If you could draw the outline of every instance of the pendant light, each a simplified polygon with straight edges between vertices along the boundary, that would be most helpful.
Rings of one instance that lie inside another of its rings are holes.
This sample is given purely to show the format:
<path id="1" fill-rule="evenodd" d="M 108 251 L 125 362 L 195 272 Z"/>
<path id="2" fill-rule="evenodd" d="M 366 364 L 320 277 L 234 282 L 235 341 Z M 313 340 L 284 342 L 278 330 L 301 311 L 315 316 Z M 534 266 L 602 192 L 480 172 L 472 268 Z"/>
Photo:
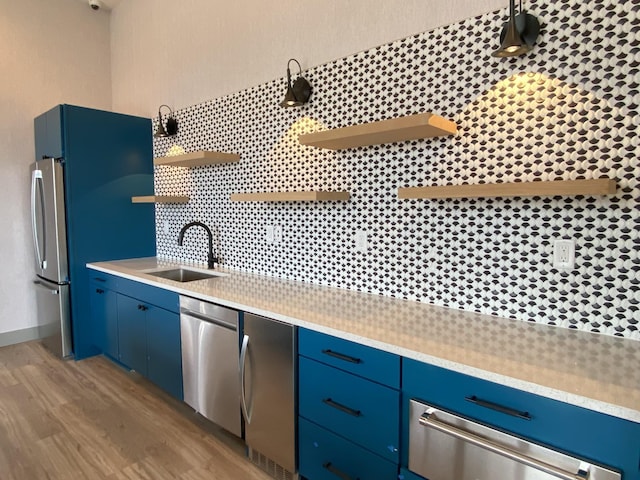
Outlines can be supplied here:
<path id="1" fill-rule="evenodd" d="M 311 95 L 312 88 L 306 79 L 302 77 L 302 73 L 300 63 L 295 59 L 289 59 L 287 66 L 287 89 L 284 100 L 279 105 L 283 107 L 299 107 L 307 103 Z M 291 78 L 291 74 L 289 65 L 293 61 L 298 65 L 299 71 L 298 76 L 292 85 Z"/>
<path id="2" fill-rule="evenodd" d="M 540 24 L 536 17 L 523 11 L 522 6 L 522 0 L 520 0 L 520 8 L 517 16 L 515 12 L 515 0 L 510 0 L 509 16 L 509 20 L 503 27 L 500 38 L 501 43 L 500 48 L 491 54 L 495 57 L 506 57 L 522 55 L 530 51 L 533 47 L 540 31 Z"/>
<path id="3" fill-rule="evenodd" d="M 177 134 L 178 130 L 178 125 L 177 120 L 172 117 L 173 112 L 169 106 L 163 104 L 159 107 L 158 114 L 158 127 L 153 137 L 160 138 L 172 136 Z M 162 122 L 161 110 L 162 106 L 168 108 L 170 112 L 166 122 L 166 130 Z"/>

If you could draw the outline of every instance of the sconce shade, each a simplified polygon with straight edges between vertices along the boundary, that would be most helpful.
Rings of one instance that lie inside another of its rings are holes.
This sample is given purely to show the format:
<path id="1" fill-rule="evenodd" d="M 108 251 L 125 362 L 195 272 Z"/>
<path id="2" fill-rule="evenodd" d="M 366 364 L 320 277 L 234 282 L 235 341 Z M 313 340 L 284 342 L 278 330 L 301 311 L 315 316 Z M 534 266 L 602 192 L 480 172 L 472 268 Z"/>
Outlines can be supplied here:
<path id="1" fill-rule="evenodd" d="M 506 57 L 522 55 L 532 50 L 540 30 L 540 24 L 536 17 L 521 11 L 518 15 L 515 15 L 515 0 L 510 0 L 510 19 L 503 27 L 500 38 L 501 43 L 500 48 L 491 54 L 495 57 Z"/>
<path id="2" fill-rule="evenodd" d="M 312 89 L 308 81 L 302 77 L 300 63 L 295 59 L 290 59 L 287 66 L 287 90 L 284 99 L 279 105 L 283 107 L 299 107 L 307 103 L 311 95 Z M 289 64 L 293 61 L 298 64 L 299 70 L 298 76 L 292 85 L 291 78 L 291 74 Z"/>
<path id="3" fill-rule="evenodd" d="M 161 121 L 159 121 L 159 124 L 157 129 L 155 133 L 154 132 L 154 137 L 159 138 L 168 136 L 166 131 Z"/>
<path id="4" fill-rule="evenodd" d="M 294 107 L 301 106 L 304 104 L 303 103 L 296 100 L 296 97 L 293 91 L 292 85 L 288 85 L 286 94 L 285 95 L 284 99 L 280 104 L 281 106 L 286 107 Z"/>
<path id="5" fill-rule="evenodd" d="M 178 131 L 178 125 L 177 120 L 172 117 L 172 112 L 171 108 L 166 105 L 160 105 L 158 112 L 158 127 L 153 137 L 160 138 L 176 135 Z M 166 129 L 162 121 L 161 111 L 160 111 L 162 107 L 167 107 L 170 111 L 169 116 L 166 122 Z"/>

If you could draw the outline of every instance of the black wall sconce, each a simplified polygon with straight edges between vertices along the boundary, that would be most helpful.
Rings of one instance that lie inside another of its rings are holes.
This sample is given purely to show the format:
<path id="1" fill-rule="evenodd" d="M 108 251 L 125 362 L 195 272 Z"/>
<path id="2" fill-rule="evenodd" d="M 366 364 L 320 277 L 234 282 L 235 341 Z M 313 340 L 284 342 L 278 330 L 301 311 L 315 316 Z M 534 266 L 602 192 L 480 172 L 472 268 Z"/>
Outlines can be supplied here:
<path id="1" fill-rule="evenodd" d="M 178 131 L 178 125 L 177 120 L 172 117 L 173 112 L 169 106 L 163 104 L 159 107 L 158 114 L 158 127 L 153 137 L 159 138 L 171 136 L 176 135 Z M 166 129 L 162 122 L 161 110 L 162 106 L 168 108 L 170 112 L 166 122 Z"/>
<path id="2" fill-rule="evenodd" d="M 522 0 L 520 0 L 520 5 L 518 15 L 515 14 L 515 0 L 510 0 L 509 22 L 505 23 L 501 31 L 500 40 L 501 43 L 500 48 L 492 53 L 493 57 L 506 57 L 522 55 L 530 51 L 533 47 L 540 31 L 540 24 L 536 17 L 523 11 L 522 6 Z"/>
<path id="3" fill-rule="evenodd" d="M 298 107 L 307 103 L 311 95 L 312 88 L 306 79 L 302 77 L 302 73 L 300 63 L 295 59 L 289 59 L 287 66 L 287 91 L 284 99 L 279 105 L 283 107 Z M 298 65 L 299 71 L 297 79 L 292 84 L 291 79 L 291 74 L 289 66 L 293 60 Z"/>

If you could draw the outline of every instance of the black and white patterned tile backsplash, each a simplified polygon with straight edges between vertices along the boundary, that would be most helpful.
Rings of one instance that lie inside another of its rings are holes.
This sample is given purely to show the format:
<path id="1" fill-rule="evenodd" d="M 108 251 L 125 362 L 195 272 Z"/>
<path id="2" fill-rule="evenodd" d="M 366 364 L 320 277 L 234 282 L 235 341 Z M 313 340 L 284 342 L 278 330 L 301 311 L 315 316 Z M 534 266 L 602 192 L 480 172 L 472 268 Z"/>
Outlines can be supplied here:
<path id="1" fill-rule="evenodd" d="M 536 49 L 524 57 L 503 60 L 491 57 L 506 11 L 495 12 L 401 40 L 311 69 L 303 73 L 315 89 L 309 104 L 300 109 L 284 109 L 278 105 L 284 94 L 284 78 L 176 112 L 181 128 L 176 138 L 154 139 L 155 156 L 164 156 L 176 145 L 187 151 L 212 150 L 240 153 L 240 163 L 192 168 L 156 167 L 156 194 L 190 195 L 189 204 L 156 206 L 158 255 L 184 261 L 206 261 L 205 236 L 190 230 L 182 248 L 177 245 L 178 230 L 189 221 L 200 220 L 219 230 L 223 263 L 232 268 L 427 302 L 466 310 L 640 339 L 640 187 L 640 120 L 640 8 L 635 0 L 549 0 L 524 3 L 544 24 Z M 424 112 L 429 110 L 457 122 L 460 131 L 455 137 L 436 138 L 334 152 L 300 145 L 296 137 L 301 133 Z M 590 178 L 615 177 L 619 193 L 606 197 L 556 197 L 426 200 L 398 200 L 397 187 L 412 186 Z M 230 203 L 229 193 L 313 189 L 351 191 L 349 202 Z M 567 272 L 554 269 L 551 258 L 554 239 L 576 239 L 576 269 Z M 266 243 L 266 225 L 281 225 L 284 236 L 281 244 Z M 361 229 L 369 232 L 368 252 L 355 252 L 354 234 Z"/>

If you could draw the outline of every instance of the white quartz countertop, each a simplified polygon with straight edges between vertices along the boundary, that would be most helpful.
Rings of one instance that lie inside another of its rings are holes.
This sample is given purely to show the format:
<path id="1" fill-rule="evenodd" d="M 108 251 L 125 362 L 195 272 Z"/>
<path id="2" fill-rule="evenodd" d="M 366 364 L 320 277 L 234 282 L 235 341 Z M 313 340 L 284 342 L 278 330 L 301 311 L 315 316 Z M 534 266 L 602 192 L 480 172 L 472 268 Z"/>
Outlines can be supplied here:
<path id="1" fill-rule="evenodd" d="M 179 263 L 153 258 L 144 258 L 88 264 L 90 268 L 160 287 L 165 289 L 329 334 L 452 370 L 543 396 L 640 423 L 640 342 L 631 340 L 456 310 L 405 300 L 224 269 L 215 270 L 226 276 L 183 283 L 152 276 L 145 272 L 176 267 Z"/>

